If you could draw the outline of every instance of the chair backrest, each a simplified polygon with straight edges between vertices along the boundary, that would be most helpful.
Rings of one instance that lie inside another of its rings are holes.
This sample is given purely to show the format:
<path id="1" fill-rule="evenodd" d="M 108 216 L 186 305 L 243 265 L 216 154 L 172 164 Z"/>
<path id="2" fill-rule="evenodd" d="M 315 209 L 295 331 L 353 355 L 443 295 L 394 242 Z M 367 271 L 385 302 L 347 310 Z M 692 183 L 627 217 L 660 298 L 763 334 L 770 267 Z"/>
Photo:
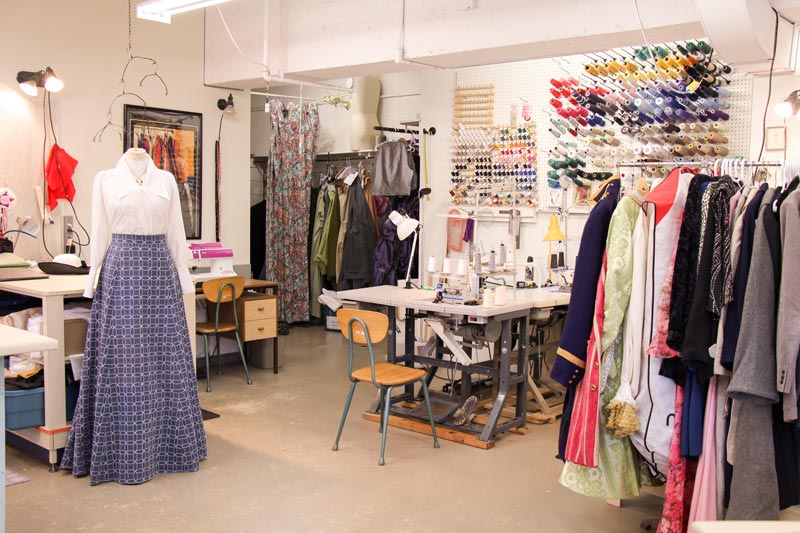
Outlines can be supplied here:
<path id="1" fill-rule="evenodd" d="M 341 309 L 336 312 L 337 319 L 342 333 L 349 341 L 349 326 L 351 319 L 356 318 L 361 319 L 366 325 L 371 343 L 377 343 L 382 341 L 386 336 L 388 332 L 388 317 L 384 314 L 372 311 L 348 309 Z M 353 342 L 364 345 L 368 343 L 363 327 L 360 322 L 354 321 L 352 325 L 352 330 Z"/>
<path id="2" fill-rule="evenodd" d="M 203 292 L 206 298 L 209 302 L 216 303 L 215 318 L 214 322 L 216 331 L 219 327 L 219 317 L 221 304 L 224 303 L 232 302 L 232 310 L 234 319 L 234 323 L 237 329 L 239 327 L 237 311 L 235 301 L 242 295 L 244 288 L 244 278 L 240 276 L 220 278 L 205 281 L 203 284 Z"/>
<path id="3" fill-rule="evenodd" d="M 240 297 L 244 289 L 244 278 L 239 275 L 234 277 L 218 278 L 205 281 L 202 287 L 205 298 L 212 303 L 223 303 L 230 302 Z M 220 289 L 227 284 L 229 285 L 220 295 Z"/>

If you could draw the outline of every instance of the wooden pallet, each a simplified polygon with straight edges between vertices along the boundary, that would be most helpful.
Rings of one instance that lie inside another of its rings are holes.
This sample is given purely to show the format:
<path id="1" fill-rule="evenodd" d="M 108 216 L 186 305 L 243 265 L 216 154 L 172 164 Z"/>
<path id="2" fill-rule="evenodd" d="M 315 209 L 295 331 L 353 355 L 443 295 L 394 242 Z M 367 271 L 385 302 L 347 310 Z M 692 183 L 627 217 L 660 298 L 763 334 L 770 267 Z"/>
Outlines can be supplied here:
<path id="1" fill-rule="evenodd" d="M 486 442 L 479 439 L 479 435 L 470 433 L 463 432 L 441 426 L 437 426 L 436 431 L 438 438 L 482 449 L 492 449 L 495 445 L 495 441 L 490 441 Z M 390 426 L 409 430 L 428 435 L 432 435 L 431 427 L 429 423 L 406 418 L 390 414 L 388 422 Z M 364 412 L 361 418 L 381 424 L 381 415 L 377 413 Z"/>

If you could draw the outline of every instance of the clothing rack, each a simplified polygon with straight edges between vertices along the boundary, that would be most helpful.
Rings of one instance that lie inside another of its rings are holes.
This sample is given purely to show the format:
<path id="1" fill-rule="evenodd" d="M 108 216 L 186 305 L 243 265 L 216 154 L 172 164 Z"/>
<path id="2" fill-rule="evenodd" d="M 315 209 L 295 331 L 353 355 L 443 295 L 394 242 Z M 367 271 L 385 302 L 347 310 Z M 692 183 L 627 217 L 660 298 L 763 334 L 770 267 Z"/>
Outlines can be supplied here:
<path id="1" fill-rule="evenodd" d="M 398 128 L 379 126 L 374 126 L 373 129 L 377 131 L 391 132 L 396 133 L 406 133 L 415 135 L 419 135 L 419 129 L 414 130 L 405 128 Z"/>
<path id="2" fill-rule="evenodd" d="M 711 166 L 716 162 L 723 161 L 720 159 L 716 160 L 694 161 L 658 161 L 646 162 L 624 163 L 619 163 L 615 166 L 619 168 L 633 168 L 652 167 L 664 167 L 668 166 L 672 167 L 687 166 L 693 167 L 706 166 Z M 745 167 L 780 167 L 784 163 L 777 161 L 768 161 L 764 162 L 752 161 L 746 161 L 744 164 Z M 734 160 L 737 166 L 742 166 L 741 160 Z"/>
<path id="3" fill-rule="evenodd" d="M 317 154 L 315 158 L 315 162 L 322 162 L 345 161 L 349 159 L 363 159 L 367 160 L 373 157 L 376 152 L 373 150 L 366 150 L 364 151 L 342 152 Z"/>

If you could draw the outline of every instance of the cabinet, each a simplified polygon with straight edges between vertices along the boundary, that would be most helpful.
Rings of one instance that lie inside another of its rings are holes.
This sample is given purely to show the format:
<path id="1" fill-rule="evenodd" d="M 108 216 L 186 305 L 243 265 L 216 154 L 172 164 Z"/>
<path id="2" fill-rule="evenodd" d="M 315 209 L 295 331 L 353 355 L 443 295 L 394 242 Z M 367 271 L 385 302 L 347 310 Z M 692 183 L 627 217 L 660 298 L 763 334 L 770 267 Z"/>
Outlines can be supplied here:
<path id="1" fill-rule="evenodd" d="M 273 372 L 278 373 L 278 297 L 274 295 L 245 291 L 236 303 L 240 338 L 247 350 L 247 342 L 269 339 L 273 339 Z M 220 312 L 220 321 L 233 322 L 234 318 L 231 304 L 221 306 Z"/>

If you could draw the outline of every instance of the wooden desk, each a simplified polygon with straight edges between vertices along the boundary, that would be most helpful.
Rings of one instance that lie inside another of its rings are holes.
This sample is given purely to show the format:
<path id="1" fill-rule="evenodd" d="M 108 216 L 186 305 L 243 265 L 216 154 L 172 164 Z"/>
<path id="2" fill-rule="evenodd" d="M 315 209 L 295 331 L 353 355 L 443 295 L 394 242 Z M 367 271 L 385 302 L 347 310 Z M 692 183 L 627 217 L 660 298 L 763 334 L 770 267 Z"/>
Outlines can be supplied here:
<path id="1" fill-rule="evenodd" d="M 487 421 L 485 425 L 473 424 L 452 427 L 458 431 L 479 434 L 479 440 L 485 443 L 491 442 L 498 433 L 516 427 L 526 427 L 527 378 L 526 369 L 528 341 L 528 324 L 531 313 L 568 304 L 571 295 L 567 293 L 540 289 L 508 290 L 508 304 L 489 308 L 454 304 L 433 303 L 434 292 L 416 289 L 406 289 L 394 286 L 380 286 L 338 292 L 337 297 L 365 304 L 387 306 L 390 325 L 387 340 L 387 360 L 392 363 L 403 363 L 411 368 L 417 363 L 430 366 L 428 381 L 432 380 L 436 368 L 443 367 L 461 371 L 463 378 L 463 389 L 469 387 L 471 374 L 487 375 L 498 381 L 497 396 Z M 415 350 L 414 320 L 419 312 L 423 312 L 452 317 L 492 318 L 502 323 L 499 356 L 500 362 L 499 369 L 482 363 L 462 364 L 452 360 L 416 355 Z M 391 413 L 409 418 L 420 416 L 397 403 L 414 400 L 413 385 L 406 387 L 404 393 L 393 398 Z M 396 323 L 396 310 L 405 307 L 405 354 L 397 355 Z M 515 416 L 500 424 L 501 414 L 512 387 L 516 390 Z M 517 328 L 518 349 L 516 361 L 512 361 L 512 326 Z M 379 409 L 379 402 L 375 401 L 370 409 L 374 414 Z M 516 371 L 511 371 L 512 364 L 516 364 Z M 438 424 L 447 428 L 449 424 Z"/>
<path id="2" fill-rule="evenodd" d="M 60 346 L 56 339 L 32 333 L 21 329 L 0 325 L 0 337 L 3 341 L 0 345 L 0 357 L 33 351 L 44 351 L 48 352 L 56 351 Z M 4 531 L 5 516 L 5 402 L 4 379 L 0 379 L 0 530 Z"/>
<path id="3" fill-rule="evenodd" d="M 52 275 L 48 278 L 42 279 L 0 282 L 0 290 L 42 299 L 42 332 L 44 336 L 56 339 L 58 346 L 44 354 L 44 380 L 45 426 L 12 431 L 14 435 L 45 450 L 51 471 L 57 471 L 57 451 L 65 447 L 70 427 L 66 421 L 64 329 L 64 298 L 82 297 L 89 275 Z M 184 296 L 188 327 L 190 332 L 194 331 L 195 318 L 194 297 L 190 294 Z M 196 341 L 195 336 L 190 334 L 192 349 L 194 355 Z"/>

